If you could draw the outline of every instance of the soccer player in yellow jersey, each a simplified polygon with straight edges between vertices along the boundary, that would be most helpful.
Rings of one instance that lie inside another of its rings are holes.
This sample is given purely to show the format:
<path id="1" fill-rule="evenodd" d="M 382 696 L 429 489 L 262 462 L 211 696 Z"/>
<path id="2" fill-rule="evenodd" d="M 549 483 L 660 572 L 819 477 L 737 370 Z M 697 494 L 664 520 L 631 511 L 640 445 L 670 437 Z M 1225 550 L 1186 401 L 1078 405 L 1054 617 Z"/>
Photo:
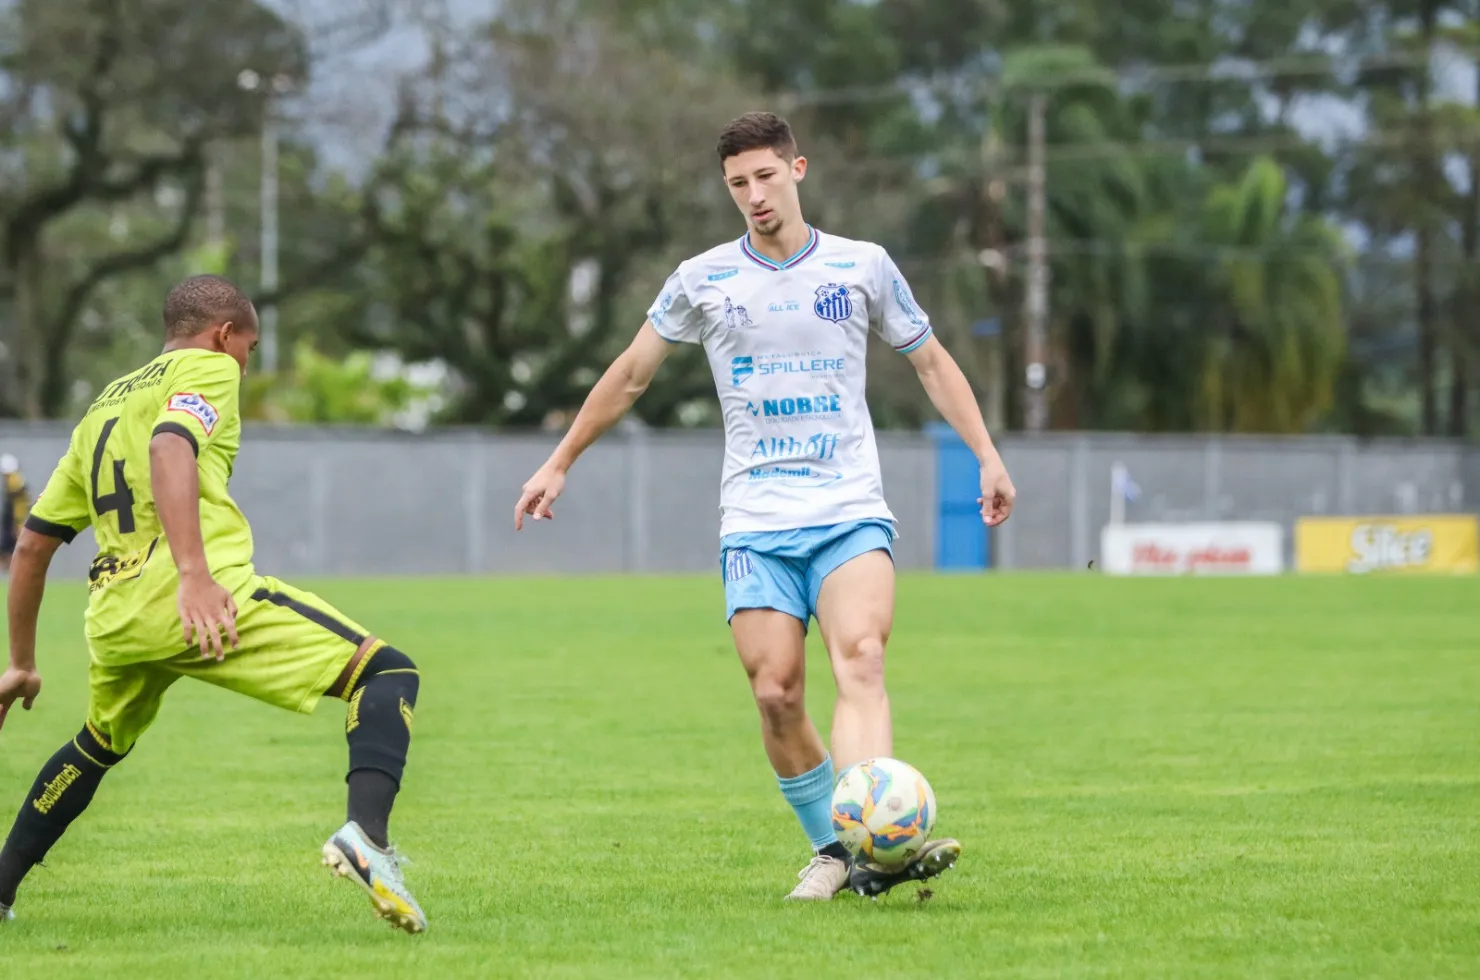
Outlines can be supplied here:
<path id="1" fill-rule="evenodd" d="M 388 820 L 406 762 L 420 677 L 412 660 L 315 596 L 255 571 L 250 527 L 227 490 L 240 439 L 239 389 L 258 331 L 255 308 L 241 290 L 220 276 L 196 276 L 172 289 L 164 305 L 165 347 L 156 359 L 104 389 L 72 433 L 69 448 L 34 504 L 17 542 L 8 597 L 10 660 L 0 680 L 0 726 L 14 701 L 29 710 L 43 686 L 35 662 L 36 625 L 48 568 L 57 548 L 91 525 L 97 542 L 84 627 L 90 654 L 90 696 L 85 726 L 43 766 L 0 853 L 0 922 L 12 917 L 18 886 L 88 805 L 107 770 L 121 762 L 151 724 L 169 687 L 182 676 L 202 680 L 285 709 L 310 713 L 325 695 L 348 701 L 348 820 L 323 846 L 324 864 L 363 887 L 380 917 L 413 934 L 426 929 L 426 917 L 405 884 L 398 855 L 388 844 Z"/>

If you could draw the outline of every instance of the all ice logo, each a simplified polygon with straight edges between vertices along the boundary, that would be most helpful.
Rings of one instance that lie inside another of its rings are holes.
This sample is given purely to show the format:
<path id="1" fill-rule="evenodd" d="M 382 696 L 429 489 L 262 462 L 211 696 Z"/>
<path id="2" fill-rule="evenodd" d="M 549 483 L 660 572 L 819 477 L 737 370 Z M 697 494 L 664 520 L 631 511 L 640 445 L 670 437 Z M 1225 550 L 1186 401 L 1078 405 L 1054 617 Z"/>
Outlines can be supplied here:
<path id="1" fill-rule="evenodd" d="M 744 384 L 755 372 L 753 356 L 737 356 L 731 358 L 731 365 L 732 385 L 738 387 Z"/>
<path id="2" fill-rule="evenodd" d="M 794 301 L 789 300 L 781 302 L 775 302 L 768 305 L 768 312 L 773 313 L 796 312 L 801 310 L 801 303 Z"/>
<path id="3" fill-rule="evenodd" d="M 733 304 L 728 295 L 725 299 L 724 310 L 725 320 L 728 328 L 732 330 L 750 327 L 754 325 L 745 307 Z"/>
<path id="4" fill-rule="evenodd" d="M 819 318 L 835 323 L 839 323 L 850 318 L 854 313 L 847 285 L 829 283 L 817 288 L 814 311 Z"/>

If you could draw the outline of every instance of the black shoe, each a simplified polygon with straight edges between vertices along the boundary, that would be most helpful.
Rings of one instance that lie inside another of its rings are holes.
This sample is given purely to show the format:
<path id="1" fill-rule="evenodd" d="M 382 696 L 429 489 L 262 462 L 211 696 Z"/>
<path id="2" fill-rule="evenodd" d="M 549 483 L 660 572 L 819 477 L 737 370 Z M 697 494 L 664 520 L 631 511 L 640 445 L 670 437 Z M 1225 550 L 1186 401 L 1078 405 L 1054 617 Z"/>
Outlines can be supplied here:
<path id="1" fill-rule="evenodd" d="M 921 850 L 904 868 L 892 872 L 880 870 L 861 862 L 855 862 L 850 871 L 849 887 L 860 896 L 876 898 L 899 884 L 910 881 L 923 881 L 938 876 L 953 866 L 961 854 L 961 845 L 955 839 L 943 838 L 927 842 Z"/>

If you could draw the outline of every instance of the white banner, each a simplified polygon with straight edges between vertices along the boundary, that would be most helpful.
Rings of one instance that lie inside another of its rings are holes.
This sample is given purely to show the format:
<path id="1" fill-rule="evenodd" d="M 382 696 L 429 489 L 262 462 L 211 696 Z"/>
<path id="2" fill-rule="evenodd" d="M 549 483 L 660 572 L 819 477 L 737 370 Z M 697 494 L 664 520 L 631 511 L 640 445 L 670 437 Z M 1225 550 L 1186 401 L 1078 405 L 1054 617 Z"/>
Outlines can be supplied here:
<path id="1" fill-rule="evenodd" d="M 1106 573 L 1121 575 L 1235 574 L 1248 575 L 1274 575 L 1284 571 L 1282 526 L 1272 522 L 1244 522 L 1171 523 L 1111 524 L 1104 527 L 1101 536 L 1101 562 Z"/>

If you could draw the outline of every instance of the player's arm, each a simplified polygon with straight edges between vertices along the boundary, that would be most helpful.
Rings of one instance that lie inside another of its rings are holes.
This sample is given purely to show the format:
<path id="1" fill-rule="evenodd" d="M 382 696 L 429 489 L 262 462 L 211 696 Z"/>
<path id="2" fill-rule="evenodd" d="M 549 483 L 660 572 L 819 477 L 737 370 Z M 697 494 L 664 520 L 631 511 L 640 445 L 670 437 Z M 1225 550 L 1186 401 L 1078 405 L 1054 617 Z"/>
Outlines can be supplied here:
<path id="1" fill-rule="evenodd" d="M 185 643 L 198 645 L 202 656 L 223 660 L 225 655 L 221 634 L 224 629 L 234 648 L 239 643 L 234 621 L 238 611 L 232 594 L 213 579 L 204 547 L 200 513 L 199 454 L 208 448 L 238 411 L 241 370 L 234 360 L 224 355 L 191 358 L 171 378 L 167 396 L 156 418 L 149 445 L 150 483 L 159 519 L 180 577 L 177 601 Z"/>
<path id="2" fill-rule="evenodd" d="M 979 500 L 984 518 L 989 526 L 1000 524 L 1010 515 L 1015 499 L 1015 492 L 1002 459 L 989 434 L 978 403 L 969 383 L 955 360 L 935 336 L 930 335 L 922 344 L 906 355 L 913 365 L 930 400 L 942 417 L 974 453 L 980 464 L 983 496 Z"/>
<path id="3" fill-rule="evenodd" d="M 1015 491 L 1001 458 L 988 433 L 977 400 L 959 366 L 935 336 L 929 318 L 916 302 L 905 278 L 887 252 L 880 248 L 876 254 L 873 313 L 874 327 L 894 349 L 909 358 L 935 408 L 978 458 L 981 467 L 982 515 L 989 527 L 1007 520 L 1015 500 Z"/>
<path id="4" fill-rule="evenodd" d="M 580 456 L 627 413 L 647 388 L 670 351 L 672 343 L 660 334 L 649 319 L 643 325 L 627 348 L 616 358 L 589 392 L 569 430 L 546 462 L 525 485 L 515 509 L 515 529 L 522 529 L 523 517 L 530 513 L 536 520 L 553 517 L 551 506 L 562 490 L 566 474 Z"/>
<path id="5" fill-rule="evenodd" d="M 42 686 L 35 658 L 37 624 L 50 562 L 63 540 L 22 527 L 17 540 L 10 570 L 7 599 L 9 643 L 9 665 L 0 678 L 0 727 L 14 701 L 20 700 L 25 710 L 30 710 Z"/>
<path id="6" fill-rule="evenodd" d="M 90 525 L 89 495 L 83 483 L 80 458 L 73 447 L 63 456 L 30 511 L 19 533 L 11 563 L 7 600 L 9 647 L 9 665 L 0 678 L 0 726 L 14 701 L 21 700 L 23 708 L 29 710 L 42 685 L 36 662 L 36 641 L 37 623 L 51 561 L 60 546 L 73 540 L 79 532 Z"/>

